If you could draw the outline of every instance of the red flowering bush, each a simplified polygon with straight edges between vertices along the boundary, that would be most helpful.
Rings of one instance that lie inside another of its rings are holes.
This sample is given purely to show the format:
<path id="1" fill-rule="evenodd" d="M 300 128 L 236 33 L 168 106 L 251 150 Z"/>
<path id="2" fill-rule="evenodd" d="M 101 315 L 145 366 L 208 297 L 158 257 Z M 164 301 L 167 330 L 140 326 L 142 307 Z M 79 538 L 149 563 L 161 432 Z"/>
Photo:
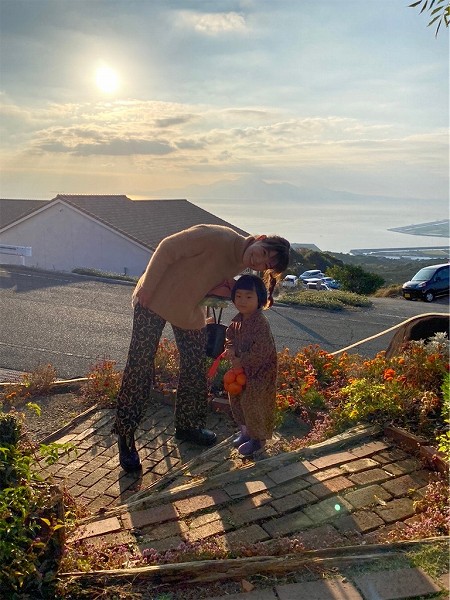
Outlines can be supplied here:
<path id="1" fill-rule="evenodd" d="M 443 408 L 444 378 L 448 371 L 449 349 L 446 334 L 437 334 L 428 344 L 421 341 L 408 343 L 400 355 L 387 359 L 383 351 L 372 359 L 365 359 L 357 354 L 351 355 L 344 353 L 338 356 L 327 353 L 316 346 L 309 346 L 292 357 L 287 349 L 279 353 L 278 387 L 277 394 L 277 422 L 281 423 L 284 413 L 288 410 L 295 411 L 302 419 L 312 423 L 313 427 L 309 435 L 298 443 L 301 446 L 322 440 L 362 421 L 394 424 L 428 437 L 434 442 L 436 436 L 445 431 L 445 417 Z"/>
<path id="2" fill-rule="evenodd" d="M 161 338 L 155 357 L 154 364 L 154 384 L 156 388 L 162 391 L 171 391 L 176 388 L 179 374 L 179 353 L 175 342 L 171 341 L 166 338 Z"/>
<path id="3" fill-rule="evenodd" d="M 23 405 L 25 401 L 34 396 L 47 394 L 56 379 L 56 369 L 50 364 L 38 366 L 35 370 L 29 373 L 24 373 L 17 383 L 13 383 L 4 390 L 0 392 L 0 403 L 7 410 L 12 406 L 16 406 Z"/>
<path id="4" fill-rule="evenodd" d="M 163 392 L 173 392 L 177 386 L 179 374 L 179 353 L 175 342 L 163 337 L 160 341 L 155 357 L 154 366 L 154 384 L 155 388 Z M 222 360 L 219 364 L 217 371 L 212 381 L 209 381 L 211 394 L 219 394 L 223 389 L 223 375 L 231 366 L 230 361 Z M 205 369 L 207 371 L 212 364 L 213 359 L 207 357 Z"/>
<path id="5" fill-rule="evenodd" d="M 94 364 L 91 368 L 87 376 L 87 381 L 84 385 L 81 392 L 81 396 L 93 400 L 98 404 L 102 406 L 110 406 L 114 403 L 120 388 L 122 377 L 122 373 L 115 369 L 115 361 L 107 359 L 103 359 Z"/>
<path id="6" fill-rule="evenodd" d="M 342 379 L 345 375 L 339 359 L 315 346 L 307 346 L 303 351 L 292 356 L 287 348 L 278 354 L 278 375 L 276 405 L 278 423 L 282 421 L 283 412 L 289 409 L 294 410 L 302 416 L 305 421 L 310 421 L 310 411 L 327 408 L 327 401 L 332 394 L 333 382 L 338 379 Z"/>

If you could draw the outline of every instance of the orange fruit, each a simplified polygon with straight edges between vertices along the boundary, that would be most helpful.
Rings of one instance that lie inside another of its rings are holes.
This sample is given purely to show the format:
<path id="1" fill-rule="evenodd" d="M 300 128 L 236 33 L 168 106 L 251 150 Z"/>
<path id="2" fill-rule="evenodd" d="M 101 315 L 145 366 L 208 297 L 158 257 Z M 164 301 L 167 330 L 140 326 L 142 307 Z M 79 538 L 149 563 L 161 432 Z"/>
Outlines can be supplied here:
<path id="1" fill-rule="evenodd" d="M 236 367 L 231 370 L 236 374 L 236 375 L 242 373 L 244 373 L 244 371 L 243 367 Z"/>
<path id="2" fill-rule="evenodd" d="M 234 395 L 238 395 L 242 390 L 242 386 L 235 382 L 231 382 L 233 383 L 228 384 L 228 393 L 233 396 Z"/>
<path id="3" fill-rule="evenodd" d="M 236 377 L 235 372 L 234 374 L 233 370 L 230 370 L 226 372 L 223 377 L 224 384 L 229 384 L 235 381 Z"/>
<path id="4" fill-rule="evenodd" d="M 242 386 L 244 386 L 246 383 L 246 377 L 244 373 L 239 373 L 236 377 L 236 382 Z"/>

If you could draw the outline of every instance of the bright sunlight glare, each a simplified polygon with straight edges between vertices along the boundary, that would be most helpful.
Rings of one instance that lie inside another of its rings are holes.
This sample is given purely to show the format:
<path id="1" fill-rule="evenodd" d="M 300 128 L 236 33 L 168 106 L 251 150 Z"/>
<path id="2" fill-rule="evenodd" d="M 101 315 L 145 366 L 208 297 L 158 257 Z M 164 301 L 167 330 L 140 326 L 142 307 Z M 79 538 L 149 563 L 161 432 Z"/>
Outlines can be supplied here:
<path id="1" fill-rule="evenodd" d="M 107 66 L 102 66 L 97 68 L 96 73 L 96 85 L 102 92 L 107 93 L 112 93 L 116 91 L 119 83 L 118 76 L 115 70 Z"/>

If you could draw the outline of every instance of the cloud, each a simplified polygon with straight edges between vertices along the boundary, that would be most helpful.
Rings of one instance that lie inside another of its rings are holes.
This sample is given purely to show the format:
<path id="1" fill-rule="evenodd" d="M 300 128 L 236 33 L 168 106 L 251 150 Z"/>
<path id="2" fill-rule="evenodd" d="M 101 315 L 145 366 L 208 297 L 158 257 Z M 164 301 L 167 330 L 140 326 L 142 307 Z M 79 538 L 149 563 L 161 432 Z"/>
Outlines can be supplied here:
<path id="1" fill-rule="evenodd" d="M 183 25 L 195 30 L 197 32 L 209 36 L 217 36 L 223 34 L 238 33 L 242 34 L 247 32 L 248 30 L 244 16 L 235 12 L 219 13 L 201 13 L 181 11 L 179 14 L 179 22 Z"/>
<path id="2" fill-rule="evenodd" d="M 172 153 L 175 149 L 170 144 L 153 140 L 147 140 L 133 139 L 129 140 L 119 139 L 113 139 L 107 143 L 101 144 L 80 144 L 74 150 L 74 154 L 81 156 L 100 155 L 113 155 L 118 156 L 141 155 L 164 155 Z"/>
<path id="3" fill-rule="evenodd" d="M 68 153 L 80 156 L 105 155 L 114 156 L 151 155 L 165 155 L 173 152 L 176 150 L 169 144 L 153 140 L 129 139 L 113 139 L 106 142 L 94 143 L 86 143 L 70 145 L 63 142 L 53 142 L 43 143 L 38 146 L 39 150 L 46 152 L 63 153 Z"/>
<path id="4" fill-rule="evenodd" d="M 155 119 L 155 126 L 162 128 L 166 128 L 171 127 L 175 125 L 182 125 L 188 122 L 195 117 L 187 115 L 185 116 L 174 117 Z"/>
<path id="5" fill-rule="evenodd" d="M 9 136 L 9 158 L 16 149 L 18 157 L 44 155 L 84 157 L 102 156 L 130 158 L 130 163 L 139 173 L 158 168 L 167 175 L 195 173 L 209 178 L 213 173 L 264 172 L 290 172 L 296 180 L 301 169 L 320 169 L 328 173 L 337 168 L 372 172 L 381 167 L 385 178 L 388 170 L 414 164 L 417 173 L 433 170 L 433 174 L 445 168 L 446 142 L 441 128 L 413 135 L 403 125 L 388 121 L 375 124 L 369 120 L 332 115 L 325 117 L 296 117 L 286 110 L 244 105 L 232 109 L 203 105 L 149 101 L 121 101 L 121 102 L 49 105 L 35 109 L 25 109 L 9 104 L 4 109 L 14 120 L 21 139 Z"/>

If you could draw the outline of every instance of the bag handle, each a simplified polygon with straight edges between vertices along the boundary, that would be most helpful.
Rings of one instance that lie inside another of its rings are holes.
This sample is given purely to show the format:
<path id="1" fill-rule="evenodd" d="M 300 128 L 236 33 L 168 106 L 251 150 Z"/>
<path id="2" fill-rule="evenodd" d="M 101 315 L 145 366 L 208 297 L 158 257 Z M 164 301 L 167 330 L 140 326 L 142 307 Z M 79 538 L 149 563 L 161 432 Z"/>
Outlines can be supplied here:
<path id="1" fill-rule="evenodd" d="M 207 310 L 206 314 L 207 318 L 210 317 L 210 311 L 212 310 L 213 315 L 214 319 L 214 323 L 219 324 L 221 323 L 222 314 L 223 310 L 223 307 L 220 308 L 218 315 L 218 317 L 217 318 L 215 306 L 213 307 L 207 306 Z"/>
<path id="2" fill-rule="evenodd" d="M 213 306 L 212 309 L 214 318 L 214 322 L 217 324 L 220 324 L 223 310 L 223 307 L 220 308 L 219 313 L 217 318 L 216 314 L 216 310 Z"/>

